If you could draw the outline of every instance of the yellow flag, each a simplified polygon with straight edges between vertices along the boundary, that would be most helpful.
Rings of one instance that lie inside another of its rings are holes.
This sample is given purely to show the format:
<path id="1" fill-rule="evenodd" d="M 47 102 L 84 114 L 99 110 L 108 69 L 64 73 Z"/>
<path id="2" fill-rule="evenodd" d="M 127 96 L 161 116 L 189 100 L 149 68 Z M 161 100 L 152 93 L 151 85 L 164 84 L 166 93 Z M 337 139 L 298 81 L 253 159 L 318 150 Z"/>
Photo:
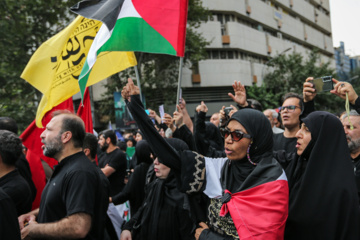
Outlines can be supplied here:
<path id="1" fill-rule="evenodd" d="M 60 32 L 42 44 L 33 55 L 20 77 L 27 81 L 41 92 L 43 96 L 37 110 L 36 119 L 36 126 L 43 127 L 41 121 L 45 114 L 54 107 L 71 97 L 79 91 L 78 79 L 93 41 L 102 24 L 102 22 L 78 16 L 72 23 Z M 136 65 L 136 59 L 134 64 L 134 56 L 133 52 L 129 53 L 123 52 L 114 52 L 114 58 L 108 57 L 108 66 L 114 65 L 118 67 L 111 75 L 121 71 L 131 66 Z M 111 76 L 102 74 L 103 78 L 90 81 L 93 84 Z M 131 58 L 127 59 L 130 53 Z"/>

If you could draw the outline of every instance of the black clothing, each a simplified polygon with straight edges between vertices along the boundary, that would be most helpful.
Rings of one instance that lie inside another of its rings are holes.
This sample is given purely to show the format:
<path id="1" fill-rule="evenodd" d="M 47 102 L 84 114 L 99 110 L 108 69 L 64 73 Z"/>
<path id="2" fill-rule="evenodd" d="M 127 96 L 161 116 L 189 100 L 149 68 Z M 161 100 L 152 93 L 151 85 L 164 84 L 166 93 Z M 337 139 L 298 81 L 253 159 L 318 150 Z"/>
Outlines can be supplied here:
<path id="1" fill-rule="evenodd" d="M 199 153 L 204 155 L 205 156 L 210 156 L 208 155 L 212 154 L 207 152 L 208 148 L 208 146 L 210 146 L 214 149 L 220 151 L 224 151 L 224 142 L 219 130 L 215 125 L 209 122 L 205 122 L 206 113 L 199 111 L 201 112 L 195 114 L 195 119 L 194 136 L 197 149 Z"/>
<path id="2" fill-rule="evenodd" d="M 250 109 L 244 109 L 233 114 L 232 119 L 241 123 L 252 137 L 253 142 L 250 148 L 250 156 L 252 161 L 259 164 L 256 166 L 248 166 L 250 163 L 246 158 L 235 161 L 231 161 L 225 158 L 205 158 L 196 152 L 186 151 L 178 151 L 168 144 L 156 131 L 152 126 L 150 121 L 143 109 L 138 95 L 133 95 L 128 106 L 131 113 L 145 137 L 149 142 L 152 149 L 162 163 L 170 167 L 175 174 L 179 190 L 190 194 L 203 191 L 211 198 L 211 202 L 210 206 L 215 206 L 209 210 L 209 219 L 216 219 L 216 221 L 209 223 L 210 228 L 223 236 L 231 236 L 235 238 L 239 238 L 236 227 L 239 227 L 232 218 L 234 212 L 223 217 L 218 216 L 222 208 L 221 195 L 228 189 L 235 192 L 250 189 L 254 191 L 258 190 L 262 191 L 261 200 L 256 203 L 247 204 L 245 200 L 241 205 L 245 210 L 247 216 L 251 215 L 247 220 L 254 216 L 257 208 L 257 213 L 262 210 L 266 212 L 266 219 L 261 226 L 256 226 L 257 230 L 264 228 L 269 230 L 264 230 L 271 234 L 275 233 L 282 237 L 285 225 L 285 220 L 287 216 L 288 194 L 288 188 L 284 173 L 278 162 L 272 158 L 272 137 L 273 133 L 267 118 L 261 112 Z M 236 200 L 238 196 L 230 199 L 230 204 L 237 204 Z M 265 211 L 270 207 L 276 206 L 277 211 Z M 274 187 L 270 187 L 271 191 L 265 190 L 265 185 Z M 236 208 L 228 207 L 224 207 L 236 212 Z M 223 150 L 221 153 L 214 151 L 214 154 L 223 155 Z M 245 173 L 240 165 L 246 166 Z M 241 178 L 247 174 L 250 174 L 244 179 Z M 240 232 L 245 235 L 246 230 Z M 253 222 L 249 225 L 257 224 Z"/>
<path id="3" fill-rule="evenodd" d="M 192 133 L 188 127 L 184 124 L 179 128 L 176 129 L 172 136 L 174 138 L 180 139 L 184 141 L 188 146 L 190 150 L 195 151 L 196 151 L 196 147 L 195 140 Z"/>
<path id="4" fill-rule="evenodd" d="M 37 190 L 33 181 L 32 180 L 32 176 L 29 164 L 24 154 L 21 154 L 17 161 L 16 161 L 15 165 L 19 172 L 21 176 L 25 179 L 29 186 L 32 193 L 32 202 L 35 199 Z"/>
<path id="5" fill-rule="evenodd" d="M 303 121 L 311 133 L 311 140 L 301 156 L 297 156 L 295 153 L 291 154 L 292 159 L 288 160 L 285 154 L 280 155 L 279 161 L 289 165 L 286 169 L 290 190 L 289 209 L 289 214 L 285 230 L 285 239 L 325 239 L 329 240 L 354 239 L 359 239 L 359 207 L 357 192 L 353 174 L 353 168 L 349 160 L 350 156 L 343 127 L 339 119 L 327 112 L 313 112 L 303 119 Z"/>
<path id="6" fill-rule="evenodd" d="M 194 239 L 195 223 L 191 216 L 190 209 L 190 204 L 188 196 L 177 189 L 177 182 L 174 173 L 171 171 L 166 179 L 160 179 L 156 177 L 153 166 L 152 166 L 147 174 L 146 197 L 142 206 L 136 214 L 131 218 L 129 222 L 125 224 L 124 229 L 133 231 L 132 239 L 139 240 L 154 239 L 161 240 L 170 239 L 174 240 L 187 239 Z M 171 144 L 171 146 L 179 150 L 188 149 L 187 145 L 182 141 L 178 139 L 167 139 L 167 142 Z"/>
<path id="7" fill-rule="evenodd" d="M 351 107 L 354 108 L 360 115 L 360 98 L 359 96 L 356 100 L 354 105 L 351 104 Z"/>
<path id="8" fill-rule="evenodd" d="M 15 169 L 4 176 L 0 178 L 0 185 L 6 194 L 10 196 L 10 197 L 13 201 L 16 207 L 17 212 L 17 216 L 27 213 L 31 211 L 32 201 L 32 194 L 30 188 L 28 184 L 25 180 L 19 173 L 17 169 Z"/>
<path id="9" fill-rule="evenodd" d="M 149 146 L 146 140 L 142 140 L 137 143 L 136 148 L 135 155 L 138 160 L 137 161 L 138 165 L 134 168 L 134 172 L 131 175 L 128 182 L 120 193 L 112 197 L 112 202 L 116 205 L 121 204 L 128 200 L 129 200 L 130 204 L 131 215 L 135 215 L 138 210 L 141 206 L 145 197 L 145 185 L 146 175 L 149 168 L 153 161 L 150 157 L 151 151 Z"/>
<path id="10" fill-rule="evenodd" d="M 0 186 L 0 239 L 5 240 L 19 240 L 21 239 L 20 234 L 20 229 L 18 221 L 17 214 L 15 206 L 13 202 L 8 195 L 4 192 L 2 188 Z"/>
<path id="11" fill-rule="evenodd" d="M 289 153 L 294 152 L 296 152 L 297 149 L 296 148 L 297 139 L 296 137 L 292 138 L 288 138 L 284 137 L 283 133 L 279 133 L 277 134 L 273 134 L 273 140 L 274 144 L 273 149 L 275 151 L 285 150 L 284 151 Z"/>
<path id="12" fill-rule="evenodd" d="M 84 239 L 102 239 L 104 235 L 104 226 L 106 211 L 108 205 L 107 184 L 105 177 L 88 159 L 83 152 L 79 152 L 65 158 L 55 167 L 54 172 L 45 187 L 42 194 L 40 205 L 38 218 L 37 219 L 39 223 L 48 223 L 57 221 L 76 213 L 85 213 L 91 215 L 92 223 L 92 227 L 89 233 Z"/>
<path id="13" fill-rule="evenodd" d="M 354 159 L 352 159 L 352 161 L 354 169 L 355 179 L 357 187 L 359 200 L 359 205 L 360 203 L 360 154 Z"/>
<path id="14" fill-rule="evenodd" d="M 126 174 L 127 162 L 126 158 L 126 154 L 119 149 L 116 149 L 109 153 L 106 153 L 106 152 L 99 157 L 99 168 L 103 168 L 107 165 L 117 170 L 108 177 L 110 184 L 110 196 L 113 196 L 121 192 L 125 185 L 124 180 Z"/>

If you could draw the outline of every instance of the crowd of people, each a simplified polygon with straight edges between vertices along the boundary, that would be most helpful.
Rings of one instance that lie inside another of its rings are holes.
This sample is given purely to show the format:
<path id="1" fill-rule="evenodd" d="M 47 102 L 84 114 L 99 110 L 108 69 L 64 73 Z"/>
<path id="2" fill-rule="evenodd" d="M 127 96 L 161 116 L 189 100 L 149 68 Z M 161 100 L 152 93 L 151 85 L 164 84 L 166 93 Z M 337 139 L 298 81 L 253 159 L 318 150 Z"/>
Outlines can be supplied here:
<path id="1" fill-rule="evenodd" d="M 193 120 L 186 108 L 186 101 L 182 100 L 173 114 L 165 113 L 162 119 L 154 110 L 145 110 L 139 96 L 139 89 L 130 78 L 122 91 L 127 107 L 139 127 L 136 131 L 123 133 L 124 141 L 119 141 L 114 130 L 104 130 L 96 136 L 86 132 L 83 121 L 72 113 L 61 111 L 56 112 L 41 135 L 44 155 L 56 159 L 59 163 L 52 171 L 41 197 L 40 208 L 30 209 L 36 193 L 31 177 L 29 165 L 24 157 L 21 140 L 17 135 L 16 121 L 6 117 L 0 118 L 0 239 L 119 239 L 123 240 L 208 239 L 270 239 L 313 239 L 360 240 L 360 99 L 350 83 L 334 80 L 334 88 L 331 93 L 350 102 L 353 109 L 338 116 L 324 111 L 316 111 L 314 103 L 317 93 L 312 82 L 313 78 L 309 77 L 303 84 L 303 95 L 289 93 L 284 96 L 282 106 L 276 109 L 263 109 L 257 100 L 247 99 L 245 87 L 236 80 L 232 86 L 234 91 L 228 95 L 235 103 L 229 107 L 223 107 L 206 121 L 209 110 L 203 101 L 197 106 Z"/>

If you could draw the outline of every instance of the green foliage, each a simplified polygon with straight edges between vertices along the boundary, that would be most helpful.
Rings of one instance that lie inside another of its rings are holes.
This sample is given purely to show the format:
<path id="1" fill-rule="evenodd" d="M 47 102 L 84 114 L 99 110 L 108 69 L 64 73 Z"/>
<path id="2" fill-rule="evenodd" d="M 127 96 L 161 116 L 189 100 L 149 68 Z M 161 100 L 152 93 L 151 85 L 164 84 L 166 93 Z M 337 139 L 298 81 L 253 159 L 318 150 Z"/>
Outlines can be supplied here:
<path id="1" fill-rule="evenodd" d="M 349 80 L 351 81 L 349 81 L 353 86 L 353 87 L 358 94 L 360 93 L 360 67 L 359 67 L 355 69 L 350 73 L 350 78 Z"/>
<path id="2" fill-rule="evenodd" d="M 70 6 L 78 1 L 70 1 L 62 0 L 58 1 L 50 0 L 37 0 L 31 1 L 19 0 L 15 1 L 11 0 L 2 0 L 0 6 L 0 14 L 1 18 L 0 25 L 0 56 L 1 60 L 0 67 L 0 116 L 6 116 L 14 118 L 18 123 L 20 131 L 24 130 L 34 119 L 37 107 L 37 102 L 41 99 L 41 95 L 35 88 L 19 77 L 34 51 L 45 41 L 52 36 L 69 23 L 71 15 L 65 13 Z"/>
<path id="3" fill-rule="evenodd" d="M 330 63 L 320 63 L 320 56 L 316 50 L 313 50 L 308 56 L 307 60 L 304 60 L 303 56 L 297 53 L 289 54 L 291 55 L 281 55 L 268 61 L 267 66 L 264 70 L 265 76 L 263 85 L 259 87 L 255 85 L 247 88 L 247 92 L 248 98 L 254 98 L 262 103 L 264 109 L 269 108 L 275 108 L 282 105 L 282 97 L 289 92 L 294 92 L 302 95 L 303 84 L 307 78 L 311 76 L 314 77 L 328 76 L 330 75 L 334 76 L 334 70 L 329 67 Z M 344 108 L 344 102 L 339 98 L 329 93 L 318 93 L 315 99 L 315 108 L 318 110 L 323 110 L 335 113 L 342 111 Z"/>

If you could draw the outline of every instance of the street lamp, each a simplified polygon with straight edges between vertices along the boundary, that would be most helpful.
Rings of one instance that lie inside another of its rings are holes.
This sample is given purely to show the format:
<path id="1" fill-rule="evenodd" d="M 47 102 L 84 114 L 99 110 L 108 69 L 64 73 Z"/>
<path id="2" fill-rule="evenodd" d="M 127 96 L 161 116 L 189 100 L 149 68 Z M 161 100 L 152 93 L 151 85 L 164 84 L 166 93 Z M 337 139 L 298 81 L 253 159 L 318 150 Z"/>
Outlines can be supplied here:
<path id="1" fill-rule="evenodd" d="M 264 74 L 265 66 L 266 68 L 271 61 L 272 63 L 272 61 L 280 56 L 281 56 L 292 49 L 291 47 L 286 49 L 285 50 L 278 54 L 273 57 L 273 58 L 266 62 L 266 63 L 263 67 L 261 77 L 262 75 L 262 80 L 264 80 Z"/>

